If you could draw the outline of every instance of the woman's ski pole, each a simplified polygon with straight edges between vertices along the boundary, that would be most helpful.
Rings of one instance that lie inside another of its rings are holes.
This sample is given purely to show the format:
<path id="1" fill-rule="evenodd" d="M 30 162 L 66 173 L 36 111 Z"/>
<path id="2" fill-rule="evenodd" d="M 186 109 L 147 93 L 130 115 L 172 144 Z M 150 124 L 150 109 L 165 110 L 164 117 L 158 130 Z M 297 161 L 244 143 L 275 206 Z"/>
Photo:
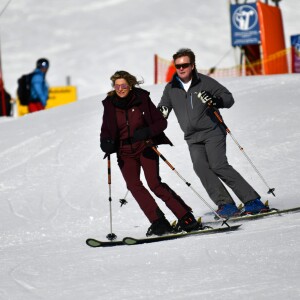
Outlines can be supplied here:
<path id="1" fill-rule="evenodd" d="M 108 176 L 109 194 L 109 200 L 110 218 L 110 232 L 106 237 L 107 239 L 111 241 L 117 238 L 117 237 L 112 231 L 112 208 L 111 201 L 112 203 L 111 192 L 111 166 L 110 155 L 107 156 Z"/>
<path id="2" fill-rule="evenodd" d="M 127 190 L 125 195 L 124 198 L 120 199 L 119 200 L 119 201 L 121 205 L 121 208 L 124 204 L 125 205 L 128 203 L 126 199 L 126 198 L 128 194 L 129 190 Z"/>
<path id="3" fill-rule="evenodd" d="M 266 181 L 258 170 L 253 163 L 244 150 L 235 138 L 228 127 L 226 125 L 218 112 L 212 107 L 211 107 L 215 116 L 219 122 L 225 129 L 226 131 L 231 137 L 235 143 L 242 152 L 248 161 L 254 169 L 266 186 L 267 186 L 268 190 L 267 194 L 272 194 L 275 198 L 275 192 L 274 194 L 275 188 L 270 188 Z"/>
<path id="4" fill-rule="evenodd" d="M 223 220 L 223 224 L 226 224 L 226 226 L 230 227 L 227 223 L 227 219 L 222 218 L 209 204 L 191 185 L 191 184 L 184 179 L 176 170 L 172 165 L 158 150 L 155 146 L 152 146 L 152 148 L 163 161 L 179 176 L 185 183 L 188 187 L 190 187 L 193 192 L 204 202 L 217 217 L 219 219 Z"/>

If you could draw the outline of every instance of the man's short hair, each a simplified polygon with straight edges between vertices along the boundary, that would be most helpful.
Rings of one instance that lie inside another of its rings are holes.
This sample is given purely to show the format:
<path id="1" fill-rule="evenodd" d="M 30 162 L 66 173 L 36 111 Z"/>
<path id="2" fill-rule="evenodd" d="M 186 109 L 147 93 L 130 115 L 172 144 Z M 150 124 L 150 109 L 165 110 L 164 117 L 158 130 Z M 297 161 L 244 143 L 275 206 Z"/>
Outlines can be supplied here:
<path id="1" fill-rule="evenodd" d="M 190 59 L 190 63 L 194 65 L 195 65 L 195 55 L 191 49 L 187 48 L 181 48 L 183 49 L 179 49 L 173 56 L 174 63 L 175 61 L 175 60 L 179 58 L 184 56 L 188 56 Z"/>

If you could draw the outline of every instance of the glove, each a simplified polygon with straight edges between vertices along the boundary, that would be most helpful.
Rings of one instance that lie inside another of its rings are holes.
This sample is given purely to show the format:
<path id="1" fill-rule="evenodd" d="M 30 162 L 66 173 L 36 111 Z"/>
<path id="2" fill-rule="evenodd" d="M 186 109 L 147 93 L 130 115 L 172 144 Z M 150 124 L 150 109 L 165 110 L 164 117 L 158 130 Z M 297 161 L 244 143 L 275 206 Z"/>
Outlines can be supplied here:
<path id="1" fill-rule="evenodd" d="M 170 111 L 168 107 L 166 106 L 159 106 L 158 108 L 162 114 L 165 119 L 167 119 L 169 115 Z"/>
<path id="2" fill-rule="evenodd" d="M 209 92 L 205 91 L 201 91 L 200 93 L 199 91 L 198 97 L 202 102 L 203 103 L 208 105 L 206 106 L 213 106 L 217 108 L 224 108 L 224 106 L 222 98 L 216 97 L 210 94 Z"/>
<path id="3" fill-rule="evenodd" d="M 117 151 L 117 148 L 115 142 L 113 140 L 107 139 L 108 140 L 104 140 L 100 141 L 100 146 L 103 152 L 105 152 L 107 154 L 111 154 Z"/>
<path id="4" fill-rule="evenodd" d="M 146 140 L 150 137 L 151 133 L 150 128 L 148 127 L 144 127 L 146 128 L 136 129 L 134 132 L 133 137 L 134 141 L 139 141 Z"/>

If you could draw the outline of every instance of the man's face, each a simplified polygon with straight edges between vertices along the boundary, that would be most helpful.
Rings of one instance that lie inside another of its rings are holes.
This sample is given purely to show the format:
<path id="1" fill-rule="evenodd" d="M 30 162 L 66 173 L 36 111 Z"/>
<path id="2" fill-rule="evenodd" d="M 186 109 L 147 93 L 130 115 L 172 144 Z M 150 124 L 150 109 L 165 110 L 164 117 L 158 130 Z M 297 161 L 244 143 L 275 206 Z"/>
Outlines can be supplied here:
<path id="1" fill-rule="evenodd" d="M 174 61 L 176 69 L 177 74 L 182 81 L 186 83 L 187 82 L 191 80 L 192 76 L 192 72 L 195 66 L 190 63 L 190 58 L 187 56 L 183 56 L 178 58 Z"/>

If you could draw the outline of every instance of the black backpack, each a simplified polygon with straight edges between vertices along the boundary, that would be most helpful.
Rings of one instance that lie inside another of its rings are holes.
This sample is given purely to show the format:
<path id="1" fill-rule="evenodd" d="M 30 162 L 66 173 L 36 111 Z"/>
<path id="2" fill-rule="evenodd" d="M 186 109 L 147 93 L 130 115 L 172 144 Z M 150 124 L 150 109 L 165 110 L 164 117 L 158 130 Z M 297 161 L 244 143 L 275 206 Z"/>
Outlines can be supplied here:
<path id="1" fill-rule="evenodd" d="M 23 75 L 18 79 L 17 83 L 18 82 L 17 94 L 21 105 L 29 105 L 31 86 L 31 80 L 33 76 L 33 72 L 28 74 Z"/>

